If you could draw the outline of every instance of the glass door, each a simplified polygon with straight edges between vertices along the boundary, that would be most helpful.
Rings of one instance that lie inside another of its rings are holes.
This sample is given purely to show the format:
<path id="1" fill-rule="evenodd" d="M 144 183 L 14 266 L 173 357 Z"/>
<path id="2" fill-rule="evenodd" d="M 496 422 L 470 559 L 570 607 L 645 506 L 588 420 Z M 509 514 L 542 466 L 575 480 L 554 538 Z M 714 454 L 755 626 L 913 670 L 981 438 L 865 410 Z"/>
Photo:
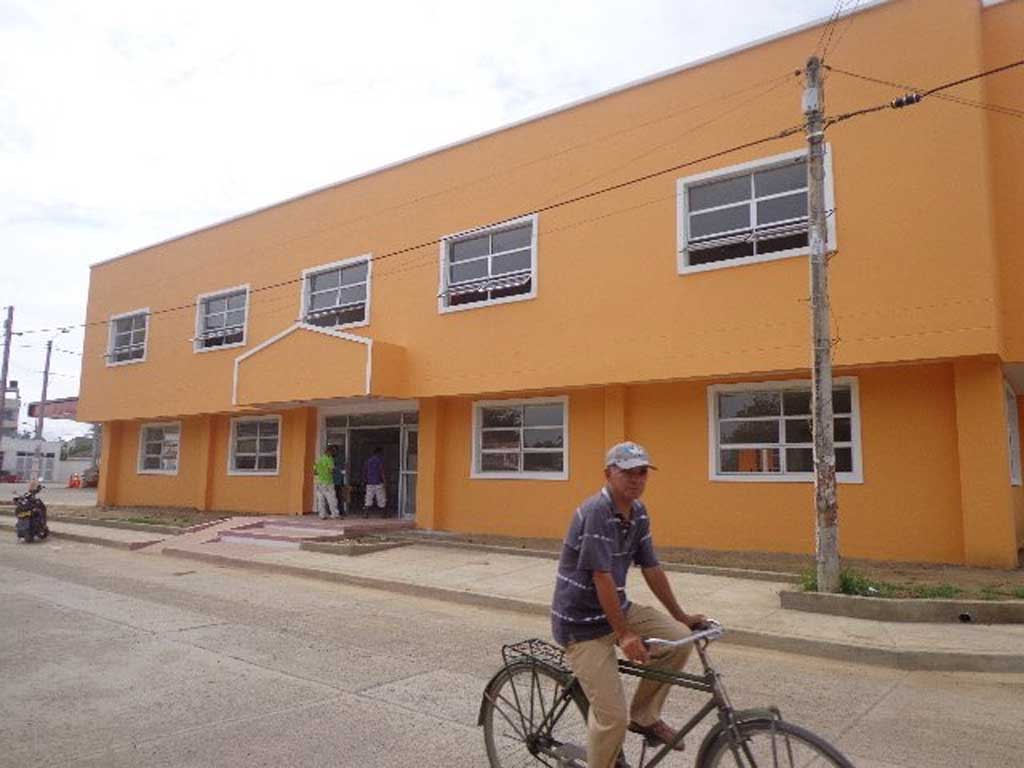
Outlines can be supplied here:
<path id="1" fill-rule="evenodd" d="M 400 515 L 404 518 L 415 518 L 416 500 L 416 489 L 418 462 L 418 426 L 404 426 L 402 430 L 402 443 L 400 489 Z"/>

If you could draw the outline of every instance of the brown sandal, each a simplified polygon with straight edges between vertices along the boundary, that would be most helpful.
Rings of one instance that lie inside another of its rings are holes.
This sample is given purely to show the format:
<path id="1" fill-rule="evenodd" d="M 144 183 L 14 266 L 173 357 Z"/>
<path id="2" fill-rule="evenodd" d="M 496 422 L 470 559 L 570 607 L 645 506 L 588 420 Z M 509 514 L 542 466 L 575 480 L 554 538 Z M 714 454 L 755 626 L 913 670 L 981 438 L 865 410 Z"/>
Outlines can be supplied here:
<path id="1" fill-rule="evenodd" d="M 629 731 L 642 735 L 650 742 L 654 742 L 666 745 L 671 744 L 676 738 L 678 732 L 662 720 L 658 720 L 647 727 L 631 721 L 628 726 Z M 672 748 L 677 751 L 682 751 L 686 748 L 684 742 L 680 741 Z"/>

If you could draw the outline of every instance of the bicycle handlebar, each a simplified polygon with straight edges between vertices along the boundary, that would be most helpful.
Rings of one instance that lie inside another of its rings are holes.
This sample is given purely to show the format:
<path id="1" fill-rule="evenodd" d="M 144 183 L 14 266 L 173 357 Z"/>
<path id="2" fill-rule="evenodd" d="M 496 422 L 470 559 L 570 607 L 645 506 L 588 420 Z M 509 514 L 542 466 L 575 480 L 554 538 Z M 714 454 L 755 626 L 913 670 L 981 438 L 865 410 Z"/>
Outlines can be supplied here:
<path id="1" fill-rule="evenodd" d="M 652 637 L 644 639 L 644 645 L 649 648 L 654 645 L 666 647 L 679 647 L 691 643 L 695 643 L 701 640 L 705 640 L 710 641 L 719 639 L 723 635 L 725 630 L 719 622 L 713 619 L 707 619 L 700 626 L 700 628 L 692 634 L 679 640 L 670 640 Z"/>

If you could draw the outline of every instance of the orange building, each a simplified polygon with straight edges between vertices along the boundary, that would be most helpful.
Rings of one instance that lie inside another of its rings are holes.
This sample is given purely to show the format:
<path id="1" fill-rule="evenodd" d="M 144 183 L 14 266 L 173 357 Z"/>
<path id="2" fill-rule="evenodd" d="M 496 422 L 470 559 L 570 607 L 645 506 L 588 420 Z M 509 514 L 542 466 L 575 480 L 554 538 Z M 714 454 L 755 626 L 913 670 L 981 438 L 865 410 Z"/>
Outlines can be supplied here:
<path id="1" fill-rule="evenodd" d="M 660 468 L 647 493 L 660 545 L 788 552 L 812 552 L 814 535 L 809 417 L 809 341 L 806 146 L 802 133 L 719 154 L 801 123 L 801 68 L 823 35 L 816 23 L 93 266 L 79 418 L 105 425 L 100 503 L 298 515 L 312 508 L 312 462 L 327 443 L 339 445 L 354 484 L 369 450 L 384 448 L 391 513 L 413 516 L 420 528 L 559 538 L 575 505 L 599 487 L 605 448 L 627 437 L 648 446 Z M 827 187 L 836 373 L 836 429 L 842 555 L 846 556 L 1014 567 L 1024 534 L 1020 441 L 1024 363 L 1024 189 L 1020 107 L 1024 67 L 964 83 L 914 106 L 837 123 L 828 129 Z M 887 101 L 905 91 L 854 75 L 928 88 L 1015 61 L 1024 39 L 1024 0 L 894 0 L 866 5 L 828 57 L 827 114 L 837 115 Z"/>

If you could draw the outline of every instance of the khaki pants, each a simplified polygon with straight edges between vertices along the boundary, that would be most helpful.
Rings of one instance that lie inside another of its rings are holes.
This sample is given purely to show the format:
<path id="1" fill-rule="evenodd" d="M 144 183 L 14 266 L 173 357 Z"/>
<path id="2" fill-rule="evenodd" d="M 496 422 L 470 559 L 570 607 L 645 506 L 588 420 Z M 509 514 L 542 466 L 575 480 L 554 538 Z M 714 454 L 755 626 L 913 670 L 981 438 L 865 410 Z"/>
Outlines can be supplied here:
<path id="1" fill-rule="evenodd" d="M 624 690 L 617 666 L 616 646 L 613 633 L 596 639 L 570 643 L 566 649 L 566 658 L 590 702 L 588 722 L 588 768 L 612 768 L 622 745 L 629 720 L 647 726 L 659 720 L 670 686 L 650 680 L 640 681 L 627 714 Z M 643 605 L 632 604 L 626 614 L 628 628 L 639 636 L 675 640 L 688 636 L 690 632 L 686 627 L 660 611 Z M 653 649 L 648 667 L 676 671 L 684 667 L 692 646 L 687 645 L 669 651 Z"/>
<path id="2" fill-rule="evenodd" d="M 330 511 L 330 516 L 335 518 L 339 517 L 338 504 L 334 486 L 332 485 L 325 485 L 318 482 L 314 482 L 314 488 L 316 508 L 319 517 L 324 518 Z"/>

